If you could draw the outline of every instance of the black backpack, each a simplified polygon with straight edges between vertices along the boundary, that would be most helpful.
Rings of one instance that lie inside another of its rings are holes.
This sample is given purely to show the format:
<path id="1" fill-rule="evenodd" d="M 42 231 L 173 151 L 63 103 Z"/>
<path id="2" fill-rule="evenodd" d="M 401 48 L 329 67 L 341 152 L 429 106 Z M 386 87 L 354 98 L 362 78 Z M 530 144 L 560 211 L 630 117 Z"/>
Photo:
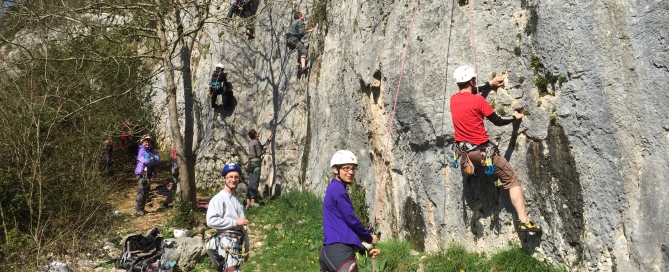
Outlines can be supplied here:
<path id="1" fill-rule="evenodd" d="M 162 248 L 163 238 L 157 227 L 153 229 L 149 230 L 145 236 L 140 234 L 131 234 L 124 237 L 121 242 L 123 246 L 122 256 L 116 261 L 116 268 L 121 269 L 125 269 L 130 272 L 144 272 L 151 268 L 153 264 L 160 259 L 163 254 Z"/>

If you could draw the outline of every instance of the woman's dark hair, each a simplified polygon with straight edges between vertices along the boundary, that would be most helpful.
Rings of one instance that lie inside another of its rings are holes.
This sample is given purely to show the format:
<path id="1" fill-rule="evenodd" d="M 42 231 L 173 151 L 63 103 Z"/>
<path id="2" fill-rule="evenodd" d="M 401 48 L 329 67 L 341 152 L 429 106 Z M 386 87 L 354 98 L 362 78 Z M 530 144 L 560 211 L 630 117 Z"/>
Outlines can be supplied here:
<path id="1" fill-rule="evenodd" d="M 298 11 L 299 12 L 295 12 L 294 15 L 294 19 L 299 19 L 301 15 L 302 17 L 303 13 Z"/>
<path id="2" fill-rule="evenodd" d="M 251 139 L 255 139 L 256 137 L 256 133 L 257 133 L 255 129 L 250 129 L 248 133 L 248 135 Z"/>

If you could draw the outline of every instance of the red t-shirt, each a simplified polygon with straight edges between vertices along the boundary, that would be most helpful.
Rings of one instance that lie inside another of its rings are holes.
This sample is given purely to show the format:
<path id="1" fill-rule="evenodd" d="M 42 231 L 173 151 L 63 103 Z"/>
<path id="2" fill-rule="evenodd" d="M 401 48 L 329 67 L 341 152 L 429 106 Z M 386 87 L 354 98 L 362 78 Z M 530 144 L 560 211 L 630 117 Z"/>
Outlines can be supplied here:
<path id="1" fill-rule="evenodd" d="M 460 92 L 453 95 L 450 100 L 450 107 L 455 134 L 454 137 L 456 142 L 467 142 L 478 145 L 482 144 L 488 141 L 489 137 L 483 123 L 483 119 L 493 113 L 494 111 L 488 103 L 482 96 L 465 92 L 460 94 Z"/>

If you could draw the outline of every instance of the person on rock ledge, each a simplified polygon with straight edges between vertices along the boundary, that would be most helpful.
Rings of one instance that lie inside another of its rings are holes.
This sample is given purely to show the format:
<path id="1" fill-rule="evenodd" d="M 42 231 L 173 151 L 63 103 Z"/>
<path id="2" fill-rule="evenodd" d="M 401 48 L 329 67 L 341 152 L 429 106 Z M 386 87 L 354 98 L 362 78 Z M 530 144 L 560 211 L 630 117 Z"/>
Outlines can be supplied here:
<path id="1" fill-rule="evenodd" d="M 496 114 L 484 97 L 476 94 L 485 92 L 503 85 L 503 76 L 500 74 L 484 85 L 476 86 L 476 74 L 473 68 L 469 66 L 460 66 L 454 72 L 455 81 L 459 88 L 459 92 L 450 97 L 450 107 L 454 131 L 454 148 L 459 162 L 466 155 L 476 167 L 481 167 L 486 167 L 486 175 L 496 175 L 501 181 L 504 189 L 509 191 L 511 201 L 517 213 L 519 222 L 519 232 L 536 232 L 541 231 L 541 227 L 533 223 L 529 218 L 525 210 L 525 200 L 518 176 L 505 158 L 500 155 L 496 145 L 490 141 L 483 123 L 483 118 L 487 119 L 497 126 L 501 126 L 509 124 L 524 117 L 523 113 L 515 112 L 510 116 L 502 117 Z M 485 166 L 481 163 L 486 162 Z"/>
<path id="2" fill-rule="evenodd" d="M 223 63 L 219 63 L 215 66 L 215 70 L 212 75 L 210 84 L 209 93 L 211 97 L 211 107 L 215 109 L 218 105 L 216 103 L 218 96 L 223 94 L 226 84 L 228 83 L 227 78 L 228 71 L 224 67 Z"/>
<path id="3" fill-rule="evenodd" d="M 306 65 L 307 52 L 306 48 L 304 44 L 301 40 L 307 32 L 311 32 L 315 29 L 313 28 L 306 30 L 305 31 L 306 27 L 304 21 L 305 18 L 303 13 L 298 11 L 294 13 L 294 20 L 289 27 L 285 35 L 286 37 L 287 46 L 291 49 L 297 49 L 298 53 L 298 58 L 302 72 L 305 72 L 308 68 Z"/>

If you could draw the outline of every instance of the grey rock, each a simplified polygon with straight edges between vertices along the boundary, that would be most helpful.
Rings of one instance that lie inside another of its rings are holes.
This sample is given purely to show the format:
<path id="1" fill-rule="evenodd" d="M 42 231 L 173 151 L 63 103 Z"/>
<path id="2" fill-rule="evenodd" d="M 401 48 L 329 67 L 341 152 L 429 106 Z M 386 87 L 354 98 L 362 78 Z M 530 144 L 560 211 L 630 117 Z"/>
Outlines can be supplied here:
<path id="1" fill-rule="evenodd" d="M 204 240 L 200 237 L 184 237 L 180 238 L 165 239 L 165 261 L 169 261 L 176 260 L 178 265 L 182 270 L 187 271 L 193 270 L 206 254 L 206 250 Z"/>
<path id="2" fill-rule="evenodd" d="M 473 250 L 489 249 L 492 253 L 501 245 L 517 242 L 543 260 L 567 265 L 572 270 L 660 271 L 669 267 L 669 225 L 666 179 L 669 167 L 663 158 L 669 157 L 669 94 L 669 46 L 669 1 L 592 1 L 576 5 L 563 1 L 475 2 L 473 9 L 478 74 L 480 81 L 489 80 L 491 73 L 507 71 L 507 86 L 488 96 L 487 101 L 502 106 L 507 113 L 521 105 L 529 113 L 515 130 L 511 126 L 497 127 L 485 121 L 491 139 L 509 159 L 521 179 L 531 218 L 545 229 L 541 235 L 518 234 L 514 229 L 515 215 L 507 192 L 494 187 L 492 178 L 463 179 L 459 169 L 450 168 L 448 143 L 454 139 L 448 100 L 457 90 L 451 75 L 458 66 L 472 63 L 468 9 L 447 1 L 420 1 L 401 84 L 385 172 L 381 173 L 383 156 L 414 2 L 343 0 L 327 7 L 327 22 L 321 22 L 309 38 L 309 61 L 312 68 L 307 74 L 298 73 L 296 52 L 288 52 L 282 35 L 289 24 L 293 9 L 311 12 L 315 1 L 304 1 L 298 6 L 285 5 L 280 1 L 263 1 L 255 28 L 256 40 L 245 40 L 242 29 L 231 29 L 219 24 L 208 24 L 199 43 L 212 45 L 194 63 L 196 107 L 196 179 L 200 188 L 221 188 L 219 169 L 227 162 L 247 162 L 247 129 L 257 128 L 263 137 L 275 135 L 262 164 L 261 188 L 306 189 L 322 196 L 331 176 L 328 161 L 337 149 L 348 149 L 357 154 L 360 162 L 356 180 L 365 187 L 368 212 L 373 214 L 376 194 L 380 192 L 376 229 L 392 237 L 408 239 L 418 247 L 432 252 L 454 240 Z M 227 65 L 238 103 L 234 111 L 213 110 L 208 106 L 207 85 L 212 69 L 218 61 Z M 564 76 L 568 81 L 549 85 L 551 94 L 542 97 L 534 85 L 536 75 Z M 536 71 L 530 67 L 531 55 L 537 56 L 543 66 Z M 165 97 L 159 91 L 154 100 L 160 110 Z"/>

